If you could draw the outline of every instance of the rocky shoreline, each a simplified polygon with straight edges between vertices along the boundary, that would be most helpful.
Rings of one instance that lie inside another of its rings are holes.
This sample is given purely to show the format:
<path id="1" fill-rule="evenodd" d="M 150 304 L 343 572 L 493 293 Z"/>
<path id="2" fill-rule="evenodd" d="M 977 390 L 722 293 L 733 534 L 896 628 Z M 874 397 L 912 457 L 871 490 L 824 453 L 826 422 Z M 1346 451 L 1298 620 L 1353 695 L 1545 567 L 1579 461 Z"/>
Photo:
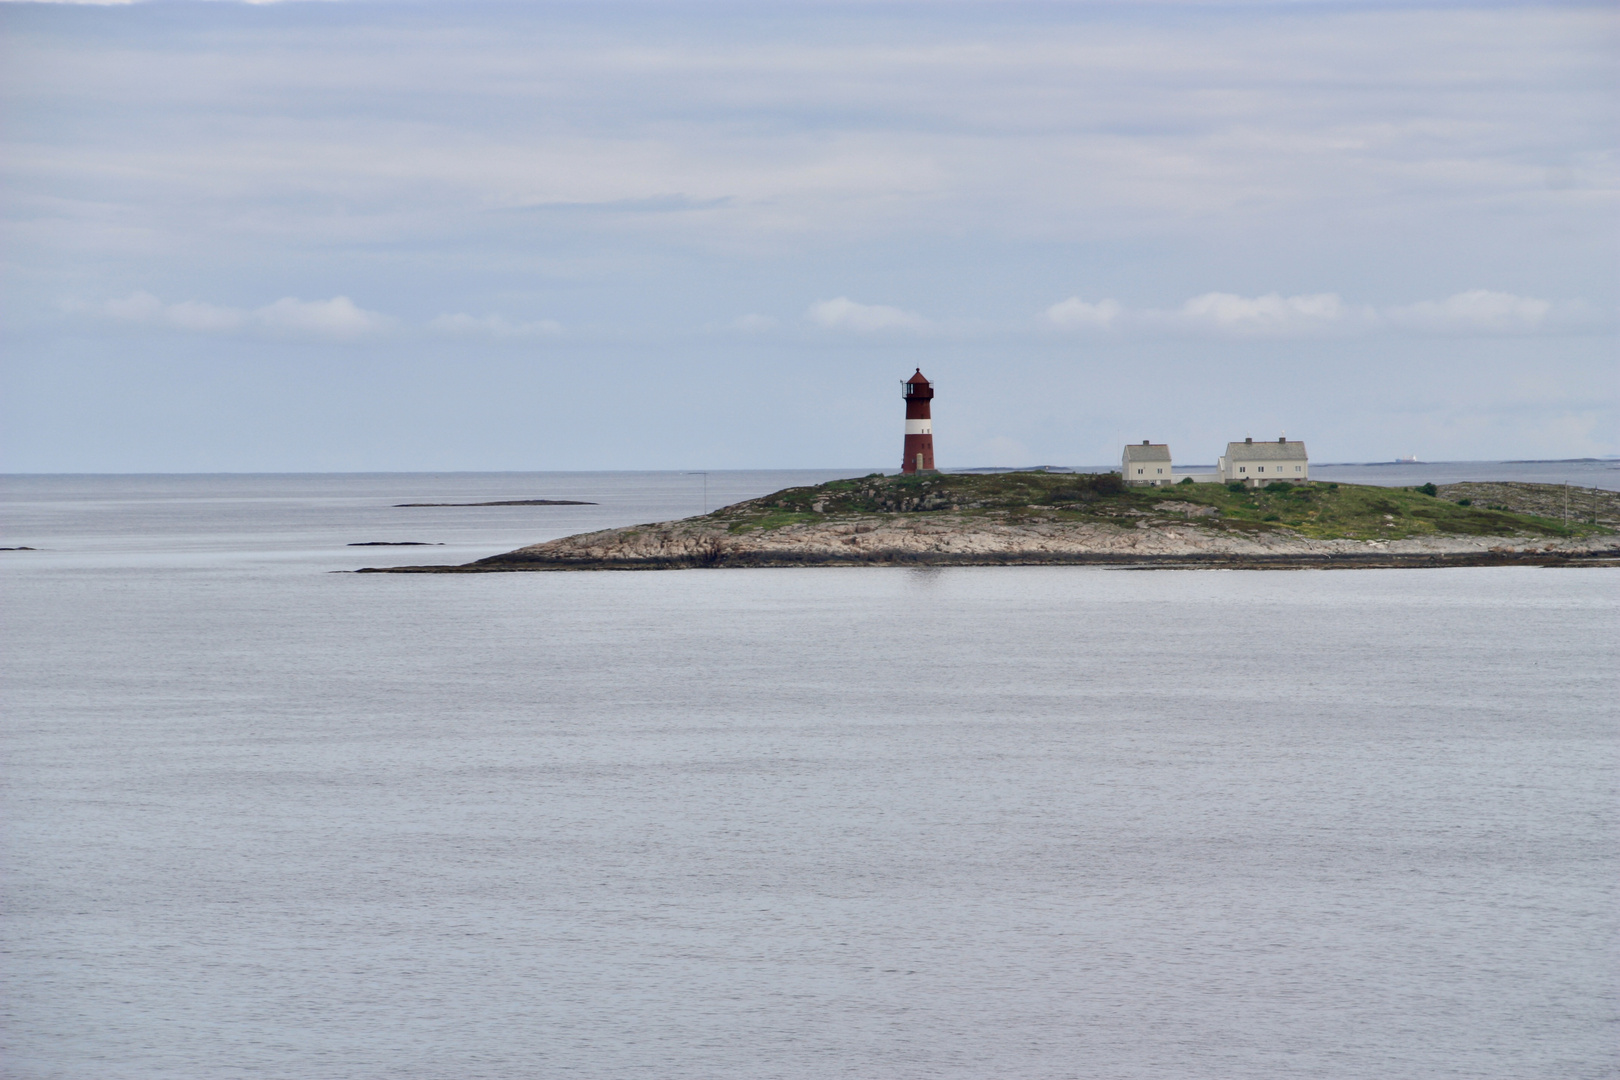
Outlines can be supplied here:
<path id="1" fill-rule="evenodd" d="M 951 509 L 871 513 L 827 513 L 825 502 L 812 502 L 812 512 L 774 523 L 758 516 L 781 503 L 758 499 L 697 518 L 604 530 L 552 540 L 463 565 L 383 568 L 365 572 L 452 573 L 824 566 L 908 566 L 1098 565 L 1144 568 L 1216 568 L 1275 569 L 1514 565 L 1567 566 L 1620 565 L 1620 538 L 1608 530 L 1580 536 L 1516 535 L 1422 535 L 1387 539 L 1314 538 L 1268 523 L 1225 520 L 1209 506 L 1171 498 L 1131 496 L 1105 520 L 1069 520 L 1049 506 L 1025 506 L 1016 512 L 966 513 Z"/>
<path id="2" fill-rule="evenodd" d="M 1471 567 L 1499 566 L 1584 567 L 1620 566 L 1620 549 L 1603 552 L 1494 551 L 1479 553 L 1382 554 L 1368 552 L 1267 556 L 1235 555 L 1145 556 L 1133 557 L 1102 555 L 915 556 L 904 553 L 884 553 L 876 557 L 740 557 L 716 563 L 683 559 L 522 560 L 500 557 L 469 564 L 363 568 L 356 573 L 401 573 L 434 574 L 563 571 L 630 571 L 717 568 L 760 568 L 881 566 L 920 569 L 997 566 L 1104 566 L 1122 569 L 1196 569 L 1273 570 Z"/>

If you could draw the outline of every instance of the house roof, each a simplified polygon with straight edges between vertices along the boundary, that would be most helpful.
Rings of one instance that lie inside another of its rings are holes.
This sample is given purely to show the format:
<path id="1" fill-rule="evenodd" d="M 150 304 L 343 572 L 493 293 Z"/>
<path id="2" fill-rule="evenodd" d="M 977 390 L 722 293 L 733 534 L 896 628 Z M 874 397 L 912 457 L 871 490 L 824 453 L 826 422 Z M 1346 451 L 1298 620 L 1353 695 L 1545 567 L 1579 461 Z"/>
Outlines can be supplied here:
<path id="1" fill-rule="evenodd" d="M 1171 456 L 1168 444 L 1130 444 L 1125 447 L 1124 460 L 1134 462 L 1171 462 Z"/>
<path id="2" fill-rule="evenodd" d="M 1229 442 L 1226 455 L 1228 461 L 1270 461 L 1274 460 L 1307 461 L 1307 454 L 1303 441 L 1284 441 Z"/>

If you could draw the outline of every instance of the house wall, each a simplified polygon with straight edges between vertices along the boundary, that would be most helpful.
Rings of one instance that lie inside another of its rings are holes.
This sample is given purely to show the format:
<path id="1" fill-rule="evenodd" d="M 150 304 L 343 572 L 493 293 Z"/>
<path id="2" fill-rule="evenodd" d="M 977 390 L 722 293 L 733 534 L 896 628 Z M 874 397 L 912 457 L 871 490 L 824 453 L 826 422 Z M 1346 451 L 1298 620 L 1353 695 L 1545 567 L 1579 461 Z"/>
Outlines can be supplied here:
<path id="1" fill-rule="evenodd" d="M 1171 461 L 1134 462 L 1122 457 L 1122 475 L 1127 485 L 1170 485 L 1176 478 L 1172 475 Z"/>
<path id="2" fill-rule="evenodd" d="M 1229 459 L 1223 455 L 1219 462 L 1219 474 L 1223 482 L 1234 481 L 1257 485 L 1261 485 L 1275 481 L 1303 482 L 1309 480 L 1309 465 L 1307 460 L 1265 460 L 1257 461 L 1236 457 Z"/>

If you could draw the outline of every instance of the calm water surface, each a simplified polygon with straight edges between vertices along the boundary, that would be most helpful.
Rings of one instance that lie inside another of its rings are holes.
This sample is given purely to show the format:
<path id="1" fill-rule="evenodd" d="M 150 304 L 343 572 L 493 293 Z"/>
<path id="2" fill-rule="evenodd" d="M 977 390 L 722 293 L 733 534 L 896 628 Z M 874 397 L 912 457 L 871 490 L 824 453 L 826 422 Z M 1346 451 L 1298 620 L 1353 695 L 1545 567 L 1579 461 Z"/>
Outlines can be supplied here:
<path id="1" fill-rule="evenodd" d="M 1081 568 L 838 569 L 364 577 L 323 572 L 391 562 L 460 561 L 571 531 L 697 512 L 703 477 L 663 473 L 543 476 L 5 478 L 3 540 L 49 550 L 0 553 L 4 595 L 4 1076 L 32 1078 L 1003 1077 L 1608 1077 L 1617 1072 L 1616 793 L 1620 571 L 1537 569 L 1153 573 Z M 710 474 L 710 505 L 831 474 Z M 392 502 L 594 496 L 598 507 L 393 509 Z M 356 540 L 442 541 L 443 548 L 348 548 Z"/>

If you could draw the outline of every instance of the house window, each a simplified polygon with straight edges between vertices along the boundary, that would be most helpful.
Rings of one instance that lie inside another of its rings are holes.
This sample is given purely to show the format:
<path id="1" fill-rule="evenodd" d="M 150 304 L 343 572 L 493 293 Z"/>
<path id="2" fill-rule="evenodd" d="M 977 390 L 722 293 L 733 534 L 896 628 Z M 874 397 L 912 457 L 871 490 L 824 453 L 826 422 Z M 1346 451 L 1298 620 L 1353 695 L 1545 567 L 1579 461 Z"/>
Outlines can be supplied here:
<path id="1" fill-rule="evenodd" d="M 1257 472 L 1262 473 L 1264 472 L 1264 466 L 1261 466 L 1257 467 Z"/>
<path id="2" fill-rule="evenodd" d="M 1139 475 L 1143 474 L 1143 469 L 1138 467 L 1137 472 L 1138 476 Z"/>
<path id="3" fill-rule="evenodd" d="M 1157 470 L 1156 468 L 1156 474 L 1162 475 L 1163 474 L 1163 470 L 1162 468 L 1158 468 Z"/>
<path id="4" fill-rule="evenodd" d="M 1246 467 L 1241 466 L 1238 468 L 1238 472 L 1242 473 L 1246 471 Z"/>
<path id="5" fill-rule="evenodd" d="M 1301 466 L 1295 466 L 1295 469 L 1296 473 L 1301 472 L 1302 470 Z"/>

